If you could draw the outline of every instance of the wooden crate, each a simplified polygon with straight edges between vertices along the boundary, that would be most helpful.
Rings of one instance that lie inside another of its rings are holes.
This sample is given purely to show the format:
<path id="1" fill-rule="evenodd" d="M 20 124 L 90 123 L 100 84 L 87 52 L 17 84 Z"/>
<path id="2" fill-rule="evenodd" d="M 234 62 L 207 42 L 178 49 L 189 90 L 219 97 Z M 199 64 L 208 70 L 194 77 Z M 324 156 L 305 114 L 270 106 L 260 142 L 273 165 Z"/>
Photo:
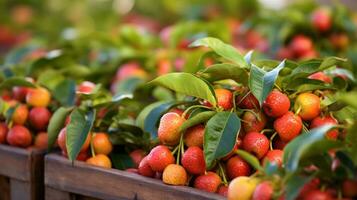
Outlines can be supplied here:
<path id="1" fill-rule="evenodd" d="M 57 154 L 47 154 L 45 158 L 45 194 L 46 200 L 59 200 L 82 199 L 95 199 L 116 200 L 120 199 L 127 200 L 187 200 L 195 199 L 204 200 L 221 200 L 226 198 L 219 195 L 205 192 L 188 187 L 180 186 L 171 186 L 163 184 L 160 180 L 149 178 L 119 170 L 113 169 L 107 169 L 91 166 L 83 162 L 75 162 L 73 166 L 69 160 Z"/>
<path id="2" fill-rule="evenodd" d="M 44 199 L 44 156 L 45 152 L 40 150 L 32 149 L 23 149 L 6 145 L 0 145 L 0 200 L 40 200 Z"/>

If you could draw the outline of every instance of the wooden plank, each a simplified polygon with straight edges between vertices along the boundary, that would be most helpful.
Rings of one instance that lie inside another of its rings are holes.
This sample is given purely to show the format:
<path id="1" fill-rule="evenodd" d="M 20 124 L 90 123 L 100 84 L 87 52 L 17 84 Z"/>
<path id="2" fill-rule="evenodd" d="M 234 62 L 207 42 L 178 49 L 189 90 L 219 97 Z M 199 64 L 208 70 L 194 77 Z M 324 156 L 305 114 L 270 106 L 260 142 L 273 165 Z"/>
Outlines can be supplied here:
<path id="1" fill-rule="evenodd" d="M 45 190 L 45 199 L 48 200 L 71 200 L 71 196 L 69 192 L 65 192 L 55 189 L 54 189 L 50 187 L 46 187 Z"/>
<path id="2" fill-rule="evenodd" d="M 45 158 L 45 183 L 46 187 L 50 187 L 56 189 L 95 198 L 112 200 L 110 199 L 137 200 L 155 200 L 159 199 L 172 200 L 201 200 L 221 200 L 226 199 L 218 194 L 214 194 L 201 191 L 189 187 L 179 186 L 169 186 L 164 184 L 159 180 L 148 178 L 135 174 L 113 169 L 107 169 L 90 166 L 82 162 L 75 162 L 74 166 L 72 166 L 69 160 L 57 154 L 48 154 Z"/>
<path id="3" fill-rule="evenodd" d="M 27 184 L 30 184 L 31 190 L 31 195 L 32 199 L 37 200 L 43 200 L 44 198 L 44 159 L 45 151 L 39 150 L 34 150 L 30 151 L 30 164 L 29 162 L 30 168 L 30 179 Z"/>
<path id="4" fill-rule="evenodd" d="M 15 178 L 19 180 L 25 181 L 30 179 L 30 167 L 29 163 L 30 155 L 31 152 L 25 149 L 23 149 L 6 145 L 0 145 L 0 160 L 2 161 L 0 169 L 0 175 L 6 176 L 11 178 Z"/>
<path id="5" fill-rule="evenodd" d="M 10 185 L 9 180 L 8 178 L 4 176 L 0 176 L 0 200 L 10 200 Z"/>
<path id="6" fill-rule="evenodd" d="M 22 181 L 15 179 L 10 179 L 11 196 L 11 200 L 34 200 L 31 195 L 31 186 L 28 182 Z"/>

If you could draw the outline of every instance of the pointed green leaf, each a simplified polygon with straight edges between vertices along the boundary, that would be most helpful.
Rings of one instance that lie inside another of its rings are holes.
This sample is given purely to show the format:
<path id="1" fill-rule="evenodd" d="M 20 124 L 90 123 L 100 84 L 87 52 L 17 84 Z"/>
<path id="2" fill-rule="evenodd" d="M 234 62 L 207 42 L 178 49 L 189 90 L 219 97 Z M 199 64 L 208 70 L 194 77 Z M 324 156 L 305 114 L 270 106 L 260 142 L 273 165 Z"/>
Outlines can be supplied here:
<path id="1" fill-rule="evenodd" d="M 210 118 L 216 114 L 216 112 L 214 111 L 206 111 L 199 113 L 185 121 L 180 128 L 180 132 L 183 132 L 189 128 L 194 126 L 205 122 L 209 120 Z"/>
<path id="2" fill-rule="evenodd" d="M 12 87 L 17 86 L 31 87 L 32 88 L 37 87 L 34 84 L 26 80 L 25 78 L 21 77 L 12 77 L 5 79 L 0 85 L 0 90 L 12 88 Z"/>
<path id="3" fill-rule="evenodd" d="M 211 82 L 218 81 L 218 80 L 231 79 L 242 84 L 246 85 L 248 81 L 248 72 L 244 69 L 236 65 L 225 63 L 221 64 L 217 64 L 213 65 L 198 73 L 200 75 L 207 80 Z"/>
<path id="4" fill-rule="evenodd" d="M 237 150 L 236 153 L 258 171 L 263 171 L 263 169 L 260 164 L 259 160 L 253 155 L 243 150 Z"/>
<path id="5" fill-rule="evenodd" d="M 48 137 L 48 150 L 50 151 L 53 146 L 55 143 L 57 138 L 60 131 L 64 126 L 66 118 L 72 109 L 73 108 L 69 108 L 61 107 L 55 111 L 52 116 L 49 122 L 48 129 L 47 127 Z"/>

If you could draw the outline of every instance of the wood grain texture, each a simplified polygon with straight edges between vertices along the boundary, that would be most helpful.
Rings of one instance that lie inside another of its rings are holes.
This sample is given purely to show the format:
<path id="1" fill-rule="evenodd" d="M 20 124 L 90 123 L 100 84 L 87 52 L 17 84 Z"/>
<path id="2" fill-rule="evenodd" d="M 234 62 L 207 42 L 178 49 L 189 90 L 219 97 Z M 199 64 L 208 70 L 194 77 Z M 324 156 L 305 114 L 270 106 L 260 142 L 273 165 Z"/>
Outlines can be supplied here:
<path id="1" fill-rule="evenodd" d="M 71 200 L 71 196 L 70 193 L 61 191 L 56 189 L 54 189 L 50 187 L 45 187 L 45 199 L 48 200 Z"/>
<path id="2" fill-rule="evenodd" d="M 65 191 L 86 196 L 100 199 L 115 200 L 121 199 L 124 200 L 157 200 L 161 199 L 170 200 L 201 200 L 221 200 L 226 199 L 219 195 L 200 191 L 189 187 L 179 186 L 170 186 L 164 184 L 159 180 L 148 178 L 135 174 L 113 169 L 107 169 L 91 166 L 83 162 L 75 162 L 73 167 L 69 160 L 57 154 L 48 154 L 45 158 L 45 183 L 46 187 L 50 187 L 61 191 Z"/>
<path id="3" fill-rule="evenodd" d="M 9 178 L 8 178 L 4 176 L 0 176 L 0 200 L 10 200 L 10 185 Z"/>

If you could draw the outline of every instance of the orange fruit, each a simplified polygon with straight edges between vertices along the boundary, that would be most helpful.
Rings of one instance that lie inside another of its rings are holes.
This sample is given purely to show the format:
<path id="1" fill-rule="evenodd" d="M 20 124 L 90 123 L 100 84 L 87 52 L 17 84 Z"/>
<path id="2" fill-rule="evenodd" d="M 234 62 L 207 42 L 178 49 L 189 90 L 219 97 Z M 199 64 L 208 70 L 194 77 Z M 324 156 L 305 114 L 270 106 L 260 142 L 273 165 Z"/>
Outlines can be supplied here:
<path id="1" fill-rule="evenodd" d="M 185 185 L 187 181 L 187 174 L 185 170 L 182 166 L 175 164 L 170 164 L 164 169 L 162 177 L 163 178 L 163 182 L 170 185 Z"/>

